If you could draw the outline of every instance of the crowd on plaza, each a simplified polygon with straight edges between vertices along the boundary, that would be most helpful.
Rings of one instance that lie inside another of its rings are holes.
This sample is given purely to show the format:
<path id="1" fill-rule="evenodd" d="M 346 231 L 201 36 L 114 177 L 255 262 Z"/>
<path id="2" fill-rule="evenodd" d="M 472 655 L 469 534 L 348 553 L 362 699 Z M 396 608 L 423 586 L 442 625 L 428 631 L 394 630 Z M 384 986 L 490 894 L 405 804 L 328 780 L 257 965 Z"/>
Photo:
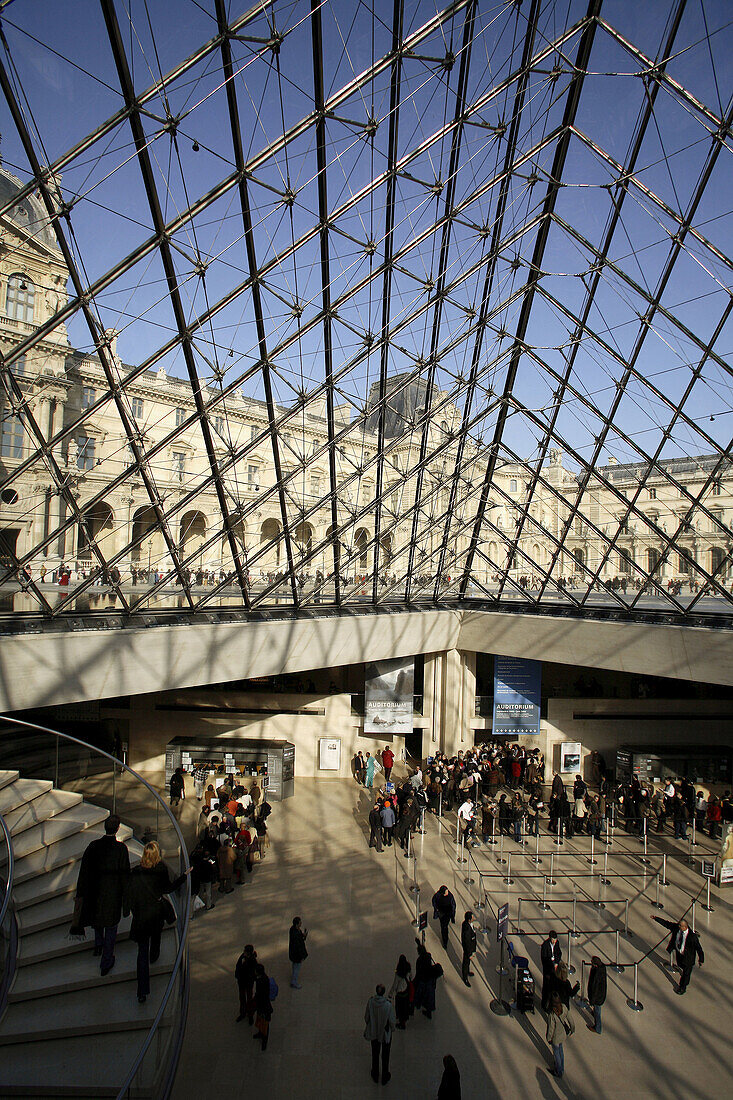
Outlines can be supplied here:
<path id="1" fill-rule="evenodd" d="M 541 823 L 556 838 L 587 834 L 601 843 L 608 841 L 608 825 L 622 825 L 629 833 L 640 834 L 653 828 L 659 834 L 670 821 L 676 838 L 685 839 L 687 822 L 694 819 L 699 830 L 706 828 L 714 840 L 726 823 L 733 823 L 733 804 L 729 790 L 720 799 L 697 788 L 689 778 L 668 777 L 658 789 L 647 789 L 636 775 L 627 785 L 610 780 L 602 757 L 593 760 L 594 791 L 579 773 L 567 786 L 559 772 L 546 777 L 544 758 L 540 750 L 513 743 L 487 742 L 449 757 L 440 751 L 399 783 L 391 783 L 395 756 L 389 745 L 379 754 L 357 752 L 351 763 L 355 782 L 373 790 L 378 770 L 386 777 L 369 812 L 369 846 L 380 853 L 395 842 L 409 853 L 412 833 L 423 830 L 424 813 L 443 815 L 457 808 L 457 833 L 465 845 L 487 844 L 504 835 L 522 844 L 526 835 L 537 835 Z M 430 1019 L 435 1009 L 437 984 L 444 971 L 419 940 L 415 967 L 401 954 L 390 990 L 378 986 L 375 1001 L 382 1005 L 385 1031 L 372 1026 L 372 1078 L 378 1080 L 380 1053 L 382 1062 L 382 1082 L 389 1080 L 389 1046 L 392 1028 L 403 1029 L 418 1008 Z M 575 1032 L 570 1003 L 579 991 L 579 983 L 571 984 L 556 932 L 552 930 L 542 947 L 542 1008 L 546 1015 L 546 1038 L 553 1051 L 552 1074 L 560 1079 L 564 1073 L 564 1042 Z M 673 923 L 654 917 L 671 932 L 668 947 L 671 967 L 681 974 L 675 993 L 685 993 L 696 957 L 701 966 L 704 958 L 699 939 L 684 919 Z M 595 954 L 590 961 L 586 999 L 592 1017 L 587 1029 L 602 1035 L 602 1007 L 606 998 L 606 966 Z M 445 884 L 432 897 L 433 918 L 438 922 L 443 949 L 448 947 L 450 925 L 456 923 L 456 899 Z M 471 958 L 477 947 L 472 911 L 466 911 L 460 931 L 462 981 L 470 988 Z M 460 1096 L 460 1092 L 446 1092 L 439 1095 Z"/>

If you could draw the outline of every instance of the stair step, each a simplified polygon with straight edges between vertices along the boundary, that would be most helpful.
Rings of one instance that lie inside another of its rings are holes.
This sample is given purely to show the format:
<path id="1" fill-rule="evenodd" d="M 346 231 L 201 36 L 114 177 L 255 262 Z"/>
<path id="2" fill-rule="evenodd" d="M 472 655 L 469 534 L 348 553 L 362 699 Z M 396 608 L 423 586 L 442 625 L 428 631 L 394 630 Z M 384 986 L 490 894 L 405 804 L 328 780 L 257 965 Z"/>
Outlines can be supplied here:
<path id="1" fill-rule="evenodd" d="M 34 1085 L 29 1085 L 29 1046 L 24 1043 L 12 1044 L 2 1049 L 2 1097 L 25 1097 L 29 1100 L 51 1097 L 99 1098 L 116 1097 L 119 1089 L 136 1058 L 142 1039 L 137 1032 L 126 1036 L 100 1034 L 91 1042 L 86 1035 L 36 1044 L 32 1049 Z M 156 1060 L 151 1057 L 144 1061 L 136 1087 L 131 1092 L 132 1097 L 152 1097 L 155 1083 Z"/>
<path id="2" fill-rule="evenodd" d="M 0 789 L 1 789 L 14 782 L 19 778 L 19 772 L 11 770 L 0 770 Z"/>
<path id="3" fill-rule="evenodd" d="M 33 852 L 44 848 L 68 837 L 86 830 L 89 826 L 99 824 L 109 816 L 109 812 L 103 808 L 83 803 L 64 811 L 55 817 L 23 832 L 13 844 L 15 858 L 19 859 Z M 82 851 L 88 841 L 82 836 Z"/>
<path id="4" fill-rule="evenodd" d="M 7 1014 L 0 1029 L 0 1048 L 13 1043 L 33 1043 L 82 1035 L 95 1035 L 110 1032 L 117 1033 L 150 1028 L 161 1003 L 169 978 L 168 973 L 157 975 L 151 982 L 151 992 L 144 1005 L 137 1004 L 136 981 L 119 982 L 109 985 L 97 975 L 99 985 L 95 988 L 60 992 L 55 996 L 15 1003 Z M 29 1050 L 28 1059 L 35 1058 L 35 1047 Z M 0 1052 L 0 1062 L 5 1060 Z"/>
<path id="5" fill-rule="evenodd" d="M 51 962 L 40 962 L 19 967 L 8 998 L 9 1004 L 53 996 L 61 989 L 68 991 L 96 988 L 102 982 L 105 987 L 124 982 L 136 981 L 136 967 L 137 945 L 128 938 L 117 942 L 115 949 L 115 966 L 103 980 L 100 976 L 99 959 L 92 954 L 93 938 L 86 941 L 87 950 L 58 956 Z M 151 975 L 169 974 L 174 964 L 177 948 L 177 939 L 173 928 L 164 930 L 161 941 L 161 954 L 159 960 L 151 966 Z M 69 941 L 64 941 L 68 947 Z"/>
<path id="6" fill-rule="evenodd" d="M 4 814 L 5 821 L 14 839 L 14 851 L 15 849 L 15 838 L 27 829 L 44 821 L 49 820 L 65 810 L 78 805 L 83 801 L 81 795 L 65 791 L 52 789 L 8 813 Z"/>
<path id="7" fill-rule="evenodd" d="M 92 951 L 94 944 L 94 932 L 88 928 L 84 940 L 69 937 L 69 927 L 71 923 L 72 913 L 71 907 L 67 911 L 67 920 L 50 928 L 39 931 L 30 929 L 27 934 L 21 934 L 18 945 L 17 966 L 22 967 L 54 959 L 62 955 L 72 955 Z M 118 927 L 118 942 L 128 938 L 131 918 L 121 918 Z"/>
<path id="8" fill-rule="evenodd" d="M 46 780 L 28 779 L 17 778 L 12 784 L 0 788 L 0 812 L 4 817 L 14 810 L 39 796 L 52 790 L 52 783 Z"/>
<path id="9" fill-rule="evenodd" d="M 25 936 L 61 925 L 65 926 L 66 933 L 73 917 L 74 899 L 73 893 L 67 892 L 56 897 L 16 911 L 16 916 L 19 934 Z"/>
<path id="10" fill-rule="evenodd" d="M 79 870 L 78 860 L 87 844 L 96 837 L 92 835 L 98 830 L 94 828 L 84 831 L 79 837 L 81 844 L 78 851 L 78 857 L 69 859 L 64 863 L 45 872 L 41 871 L 33 877 L 27 878 L 15 886 L 13 893 L 15 907 L 19 921 L 21 911 L 43 903 L 57 897 L 75 892 Z M 131 838 L 131 829 L 121 825 L 117 837 L 125 842 L 129 852 L 131 867 L 142 857 L 143 845 Z M 27 860 L 33 860 L 39 853 L 34 853 L 19 863 L 21 868 Z M 60 844 L 69 844 L 67 839 L 54 847 L 60 847 Z"/>
<path id="11" fill-rule="evenodd" d="M 16 856 L 14 897 L 17 901 L 22 887 L 26 887 L 28 891 L 33 891 L 32 880 L 40 876 L 44 876 L 47 872 L 75 862 L 80 859 L 88 843 L 104 835 L 103 825 L 96 825 L 58 841 L 47 848 L 41 848 L 26 855 L 19 860 Z M 130 828 L 122 825 L 117 835 L 127 843 L 132 863 L 134 850 L 138 860 L 142 851 L 142 846 L 130 839 L 132 832 Z M 25 900 L 24 904 L 33 903 Z"/>

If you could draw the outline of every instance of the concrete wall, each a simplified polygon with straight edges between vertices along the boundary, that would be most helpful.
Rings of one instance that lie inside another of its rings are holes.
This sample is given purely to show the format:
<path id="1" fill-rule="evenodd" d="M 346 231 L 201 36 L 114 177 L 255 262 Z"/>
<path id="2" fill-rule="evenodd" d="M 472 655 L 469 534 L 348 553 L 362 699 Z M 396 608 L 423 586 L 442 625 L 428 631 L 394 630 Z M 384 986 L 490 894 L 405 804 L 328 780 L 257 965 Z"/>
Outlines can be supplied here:
<path id="1" fill-rule="evenodd" d="M 590 772 L 586 760 L 592 751 L 600 751 L 605 756 L 607 766 L 614 767 L 616 749 L 625 744 L 643 745 L 706 744 L 731 745 L 733 741 L 733 717 L 730 700 L 697 700 L 552 698 L 548 700 L 548 716 L 542 720 L 539 743 L 536 737 L 528 739 L 529 744 L 539 744 L 550 769 L 557 770 L 559 766 L 559 744 L 564 741 L 582 743 L 583 774 L 590 779 Z"/>
<path id="2" fill-rule="evenodd" d="M 402 757 L 404 738 L 366 735 L 362 733 L 363 719 L 352 713 L 350 694 L 318 695 L 231 692 L 224 691 L 203 693 L 192 691 L 141 696 L 131 700 L 129 750 L 129 761 L 132 767 L 149 777 L 159 777 L 163 766 L 166 743 L 179 736 L 228 738 L 243 737 L 255 740 L 284 739 L 296 744 L 296 777 L 343 778 L 351 775 L 350 764 L 352 756 L 360 749 L 373 755 L 389 743 L 398 759 Z M 319 770 L 319 741 L 321 737 L 342 739 L 340 772 Z M 195 710 L 203 704 L 232 710 L 232 715 L 202 715 Z"/>

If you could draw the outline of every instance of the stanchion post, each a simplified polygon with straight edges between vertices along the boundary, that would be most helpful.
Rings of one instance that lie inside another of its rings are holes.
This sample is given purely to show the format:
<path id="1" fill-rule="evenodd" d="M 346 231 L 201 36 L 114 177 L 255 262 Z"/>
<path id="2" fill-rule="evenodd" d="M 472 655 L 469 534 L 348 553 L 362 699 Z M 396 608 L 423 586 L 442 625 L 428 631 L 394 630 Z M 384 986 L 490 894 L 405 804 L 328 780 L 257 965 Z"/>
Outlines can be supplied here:
<path id="1" fill-rule="evenodd" d="M 624 932 L 625 935 L 630 938 L 634 934 L 629 931 L 629 901 L 627 898 L 625 901 Z"/>
<path id="2" fill-rule="evenodd" d="M 511 852 L 507 858 L 507 871 L 506 875 L 504 879 L 504 884 L 508 886 L 513 885 L 514 881 L 511 877 Z"/>
<path id="3" fill-rule="evenodd" d="M 442 800 L 443 798 L 442 787 L 439 793 L 439 799 L 438 816 L 440 820 L 442 817 Z"/>
<path id="4" fill-rule="evenodd" d="M 575 880 L 573 880 L 572 918 L 572 931 L 568 934 L 575 938 L 579 938 L 579 933 L 576 926 L 576 912 L 577 892 L 577 888 Z"/>
<path id="5" fill-rule="evenodd" d="M 640 862 L 645 865 L 649 865 L 651 861 L 647 858 L 647 846 L 648 842 L 647 829 L 647 819 L 645 816 L 642 820 L 643 824 L 643 839 L 644 855 L 640 858 Z"/>
<path id="6" fill-rule="evenodd" d="M 475 880 L 471 876 L 471 868 L 472 854 L 470 848 L 466 850 L 468 854 L 467 865 L 467 873 L 463 880 L 466 885 L 473 885 Z"/>
<path id="7" fill-rule="evenodd" d="M 710 903 L 710 898 L 711 880 L 709 876 L 707 879 L 707 894 L 706 903 L 702 905 L 702 908 L 708 912 L 713 912 L 714 910 Z"/>
<path id="8" fill-rule="evenodd" d="M 483 914 L 483 924 L 480 930 L 482 934 L 491 934 L 491 929 L 488 924 L 489 912 L 490 908 L 486 892 L 484 889 Z M 482 881 L 481 883 L 481 889 L 483 889 Z"/>
<path id="9" fill-rule="evenodd" d="M 571 934 L 572 933 L 568 932 L 567 943 L 567 969 L 569 974 L 571 975 L 575 973 L 575 968 L 572 964 L 571 959 L 572 943 L 572 939 Z"/>
<path id="10" fill-rule="evenodd" d="M 517 904 L 517 918 L 515 930 L 515 934 L 519 935 L 523 934 L 521 919 L 522 903 L 522 898 L 520 897 Z"/>
<path id="11" fill-rule="evenodd" d="M 590 856 L 587 860 L 588 864 L 592 866 L 598 863 L 594 857 L 594 841 L 595 839 L 594 834 L 591 834 L 591 852 Z"/>
<path id="12" fill-rule="evenodd" d="M 556 885 L 556 881 L 554 878 L 554 852 L 551 852 L 550 859 L 551 859 L 550 866 L 550 872 L 549 876 L 546 881 L 551 886 Z"/>
<path id="13" fill-rule="evenodd" d="M 696 837 L 696 818 L 693 812 L 692 829 L 692 845 L 693 847 L 697 846 Z"/>
<path id="14" fill-rule="evenodd" d="M 597 879 L 598 887 L 598 894 L 596 902 L 594 904 L 597 909 L 602 909 L 606 907 L 601 897 L 602 889 L 602 881 L 600 877 Z"/>
<path id="15" fill-rule="evenodd" d="M 488 842 L 489 844 L 494 845 L 497 843 L 496 838 L 496 818 L 492 813 L 492 834 Z"/>
<path id="16" fill-rule="evenodd" d="M 691 923 L 692 931 L 696 932 L 695 922 L 696 912 L 696 902 L 697 901 L 693 900 L 691 908 Z"/>
<path id="17" fill-rule="evenodd" d="M 586 998 L 584 997 L 583 990 L 586 988 L 585 983 L 585 971 L 586 961 L 581 959 L 581 968 L 580 991 L 580 1003 L 586 1003 Z"/>
<path id="18" fill-rule="evenodd" d="M 669 881 L 666 874 L 666 867 L 667 857 L 666 853 L 663 853 L 662 860 L 662 869 L 660 882 L 660 886 L 665 887 L 669 886 Z"/>
<path id="19" fill-rule="evenodd" d="M 502 865 L 507 862 L 503 855 L 504 833 L 500 831 L 500 848 L 499 855 L 497 858 L 497 862 Z"/>
<path id="20" fill-rule="evenodd" d="M 420 891 L 419 887 L 415 887 L 414 893 L 415 897 L 415 918 L 412 922 L 412 926 L 419 927 L 420 898 Z"/>
<path id="21" fill-rule="evenodd" d="M 557 836 L 555 840 L 555 845 L 559 846 L 563 844 L 563 842 L 560 835 L 561 831 L 561 820 L 558 816 L 557 829 Z"/>
<path id="22" fill-rule="evenodd" d="M 663 909 L 664 905 L 660 902 L 659 897 L 659 888 L 660 884 L 659 879 L 659 874 L 657 874 L 655 882 L 655 901 L 651 903 L 653 908 L 659 909 Z"/>
<path id="23" fill-rule="evenodd" d="M 550 908 L 549 904 L 547 902 L 547 885 L 548 881 L 547 876 L 543 875 L 543 895 L 541 904 L 539 906 L 541 910 L 546 911 Z"/>
<path id="24" fill-rule="evenodd" d="M 643 1011 L 643 1004 L 638 999 L 638 963 L 634 963 L 634 981 L 633 998 L 627 998 L 627 1005 L 634 1011 Z"/>
<path id="25" fill-rule="evenodd" d="M 620 963 L 619 958 L 619 952 L 620 948 L 619 941 L 619 932 L 617 928 L 615 932 L 615 961 L 611 968 L 614 972 L 619 973 L 623 972 L 624 968 Z"/>
<path id="26" fill-rule="evenodd" d="M 687 861 L 689 865 L 693 865 L 693 858 L 692 849 L 693 845 L 692 838 L 688 836 L 688 857 Z"/>
<path id="27" fill-rule="evenodd" d="M 604 860 L 603 873 L 601 878 L 601 882 L 605 885 L 610 885 L 610 880 L 608 877 L 607 867 L 608 859 L 608 843 L 604 852 Z"/>
<path id="28" fill-rule="evenodd" d="M 543 861 L 539 855 L 539 851 L 540 837 L 539 828 L 537 828 L 536 837 L 536 848 L 535 855 L 531 857 L 532 861 L 535 865 L 538 865 Z"/>

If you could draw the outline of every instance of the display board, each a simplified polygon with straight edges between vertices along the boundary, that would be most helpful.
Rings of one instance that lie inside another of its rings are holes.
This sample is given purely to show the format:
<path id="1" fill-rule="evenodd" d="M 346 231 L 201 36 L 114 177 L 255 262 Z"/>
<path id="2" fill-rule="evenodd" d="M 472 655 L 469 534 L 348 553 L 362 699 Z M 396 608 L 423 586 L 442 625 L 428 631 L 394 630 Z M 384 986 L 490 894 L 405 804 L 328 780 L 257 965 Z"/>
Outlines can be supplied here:
<path id="1" fill-rule="evenodd" d="M 397 659 L 366 664 L 365 672 L 365 704 L 364 733 L 381 734 L 406 734 L 412 731 L 413 722 L 414 660 Z"/>
<path id="2" fill-rule="evenodd" d="M 560 744 L 560 773 L 579 773 L 581 762 L 581 743 L 575 742 L 565 742 Z"/>
<path id="3" fill-rule="evenodd" d="M 493 735 L 539 734 L 540 724 L 541 680 L 541 662 L 522 658 L 495 655 L 494 664 Z"/>
<path id="4" fill-rule="evenodd" d="M 339 771 L 341 764 L 341 739 L 331 738 L 319 738 L 319 770 L 326 770 Z"/>

